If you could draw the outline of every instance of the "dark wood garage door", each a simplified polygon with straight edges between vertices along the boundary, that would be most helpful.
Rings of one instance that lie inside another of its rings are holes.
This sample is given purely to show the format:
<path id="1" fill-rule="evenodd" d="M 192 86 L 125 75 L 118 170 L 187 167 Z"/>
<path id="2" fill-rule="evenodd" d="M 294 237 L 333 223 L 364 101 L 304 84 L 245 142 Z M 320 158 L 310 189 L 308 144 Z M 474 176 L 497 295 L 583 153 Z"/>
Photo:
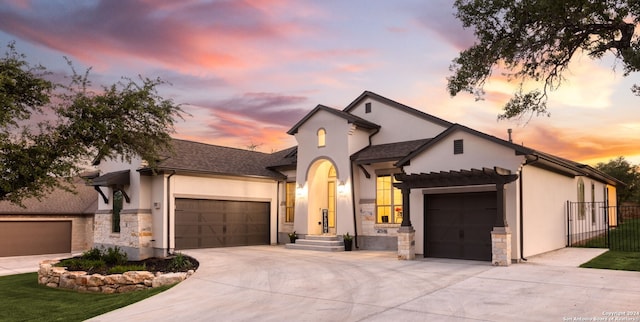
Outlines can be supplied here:
<path id="1" fill-rule="evenodd" d="M 18 256 L 48 254 L 71 253 L 71 239 L 72 225 L 71 221 L 2 221 L 0 224 L 0 257 L 9 256 Z"/>
<path id="2" fill-rule="evenodd" d="M 176 199 L 175 238 L 175 249 L 215 248 L 219 247 L 261 245 L 269 244 L 270 219 L 270 202 L 258 202 L 190 199 Z"/>
<path id="3" fill-rule="evenodd" d="M 476 192 L 472 193 L 425 195 L 424 199 L 425 207 L 425 256 L 430 257 L 448 258 L 491 261 L 492 257 L 491 232 L 495 223 L 496 213 L 496 192 Z"/>

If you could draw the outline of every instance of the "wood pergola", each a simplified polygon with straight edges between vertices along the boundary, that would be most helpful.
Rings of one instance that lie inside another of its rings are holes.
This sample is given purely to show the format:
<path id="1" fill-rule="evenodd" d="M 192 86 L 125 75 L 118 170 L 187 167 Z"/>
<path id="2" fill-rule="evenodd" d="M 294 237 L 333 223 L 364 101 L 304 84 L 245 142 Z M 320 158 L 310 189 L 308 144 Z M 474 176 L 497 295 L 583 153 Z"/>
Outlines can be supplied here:
<path id="1" fill-rule="evenodd" d="M 403 198 L 403 219 L 401 227 L 411 227 L 410 214 L 410 195 L 411 189 L 422 188 L 453 187 L 495 184 L 497 199 L 497 210 L 495 227 L 507 227 L 506 214 L 505 210 L 506 204 L 504 185 L 512 182 L 518 179 L 518 174 L 512 174 L 510 170 L 498 167 L 492 169 L 488 168 L 454 171 L 448 171 L 414 174 L 406 174 L 402 173 L 394 175 L 396 180 L 401 181 L 393 185 L 401 190 Z"/>

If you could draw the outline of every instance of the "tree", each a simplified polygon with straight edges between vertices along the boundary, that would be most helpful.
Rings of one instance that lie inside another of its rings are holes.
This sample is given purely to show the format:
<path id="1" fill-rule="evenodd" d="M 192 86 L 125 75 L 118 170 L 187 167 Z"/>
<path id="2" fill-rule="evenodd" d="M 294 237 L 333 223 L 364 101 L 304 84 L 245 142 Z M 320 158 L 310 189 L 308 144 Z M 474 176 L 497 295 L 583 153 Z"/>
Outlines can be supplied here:
<path id="1" fill-rule="evenodd" d="M 456 0 L 454 6 L 457 10 L 456 17 L 461 20 L 465 28 L 472 28 L 478 40 L 472 47 L 461 52 L 450 67 L 453 75 L 448 78 L 448 89 L 452 97 L 461 92 L 468 92 L 482 100 L 484 84 L 496 69 L 504 69 L 508 79 L 520 81 L 518 90 L 506 105 L 499 119 L 510 119 L 528 114 L 549 115 L 546 104 L 548 92 L 557 89 L 563 81 L 563 75 L 574 55 L 585 53 L 592 59 L 600 59 L 607 53 L 613 54 L 623 69 L 625 76 L 640 70 L 640 38 L 635 33 L 635 27 L 640 21 L 640 1 L 635 0 Z M 523 84 L 530 81 L 543 82 L 542 88 L 524 92 Z M 640 86 L 634 85 L 631 91 L 640 96 Z"/>
<path id="2" fill-rule="evenodd" d="M 623 187 L 617 187 L 618 198 L 620 202 L 631 201 L 636 202 L 640 202 L 640 166 L 631 164 L 621 156 L 619 158 L 613 159 L 606 163 L 598 163 L 595 167 L 599 170 L 625 183 L 627 185 Z"/>
<path id="3" fill-rule="evenodd" d="M 98 158 L 120 158 L 130 161 L 133 156 L 140 156 L 153 168 L 170 146 L 170 133 L 174 132 L 174 122 L 183 115 L 180 106 L 169 99 L 164 99 L 157 94 L 157 87 L 166 83 L 159 79 L 140 78 L 140 83 L 126 78 L 115 84 L 103 87 L 98 91 L 92 90 L 88 70 L 83 74 L 78 74 L 68 60 L 72 73 L 69 85 L 59 84 L 47 79 L 48 73 L 42 65 L 31 66 L 26 60 L 26 56 L 17 52 L 12 41 L 4 57 L 0 58 L 0 161 L 0 200 L 7 200 L 19 204 L 26 197 L 41 197 L 56 187 L 70 190 L 70 179 L 81 170 L 81 162 Z M 46 119 L 38 122 L 32 119 L 39 114 Z"/>

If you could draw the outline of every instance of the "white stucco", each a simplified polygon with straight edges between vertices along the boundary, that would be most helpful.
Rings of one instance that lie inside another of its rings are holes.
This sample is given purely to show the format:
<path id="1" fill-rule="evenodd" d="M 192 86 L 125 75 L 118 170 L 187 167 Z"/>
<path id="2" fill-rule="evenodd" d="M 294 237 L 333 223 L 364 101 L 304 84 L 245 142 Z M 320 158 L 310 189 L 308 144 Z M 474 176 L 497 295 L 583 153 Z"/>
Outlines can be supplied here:
<path id="1" fill-rule="evenodd" d="M 404 112 L 396 108 L 370 98 L 366 98 L 356 106 L 350 110 L 351 114 L 355 115 L 381 126 L 379 133 L 372 138 L 372 144 L 381 144 L 422 139 L 429 138 L 433 138 L 446 129 L 446 127 L 426 120 L 415 115 Z M 365 107 L 367 103 L 371 103 L 371 112 L 366 114 Z"/>

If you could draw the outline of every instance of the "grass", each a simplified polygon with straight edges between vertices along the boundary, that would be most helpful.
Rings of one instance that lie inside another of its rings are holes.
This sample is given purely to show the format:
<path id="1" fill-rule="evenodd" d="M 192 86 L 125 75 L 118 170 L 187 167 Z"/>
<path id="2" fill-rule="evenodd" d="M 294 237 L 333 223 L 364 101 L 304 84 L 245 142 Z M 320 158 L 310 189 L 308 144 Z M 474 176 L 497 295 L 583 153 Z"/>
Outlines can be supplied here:
<path id="1" fill-rule="evenodd" d="M 640 219 L 627 219 L 615 229 L 610 230 L 610 234 L 609 238 L 610 242 L 609 249 L 615 251 L 640 252 Z M 579 247 L 600 248 L 607 248 L 607 236 L 604 234 L 586 242 Z"/>
<path id="2" fill-rule="evenodd" d="M 173 287 L 168 286 L 121 294 L 106 294 L 78 293 L 74 291 L 50 288 L 37 283 L 37 273 L 27 273 L 0 277 L 0 321 L 82 321 L 131 304 L 155 295 Z"/>
<path id="3" fill-rule="evenodd" d="M 640 252 L 609 251 L 583 264 L 579 267 L 588 268 L 593 268 L 608 269 L 632 271 L 640 271 Z"/>

